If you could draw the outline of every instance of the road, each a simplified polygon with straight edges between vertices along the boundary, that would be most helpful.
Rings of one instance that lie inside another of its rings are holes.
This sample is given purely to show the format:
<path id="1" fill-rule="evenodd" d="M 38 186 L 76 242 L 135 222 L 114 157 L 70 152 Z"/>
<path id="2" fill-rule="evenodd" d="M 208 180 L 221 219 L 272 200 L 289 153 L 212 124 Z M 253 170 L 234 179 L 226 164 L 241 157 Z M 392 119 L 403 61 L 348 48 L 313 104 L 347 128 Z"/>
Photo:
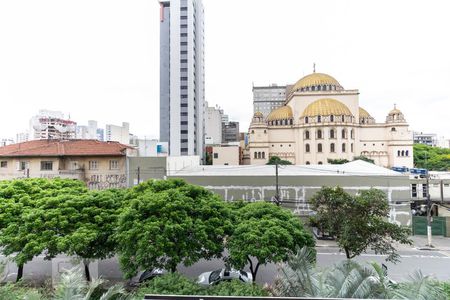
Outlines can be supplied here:
<path id="1" fill-rule="evenodd" d="M 440 280 L 450 280 L 450 251 L 442 251 L 420 250 L 411 249 L 409 250 L 400 250 L 401 261 L 397 264 L 387 263 L 384 260 L 384 256 L 376 255 L 372 253 L 363 254 L 355 259 L 358 261 L 385 263 L 388 268 L 388 274 L 394 281 L 404 281 L 414 270 L 419 269 L 426 275 L 431 274 Z M 29 263 L 25 265 L 24 272 L 24 279 L 28 281 L 43 282 L 52 277 L 52 273 L 57 275 L 57 270 L 69 266 L 66 257 L 61 256 L 52 262 L 44 260 L 43 256 L 39 256 Z M 99 263 L 93 265 L 93 276 L 98 269 L 98 275 L 105 279 L 115 282 L 122 281 L 122 276 L 116 258 L 99 261 Z M 178 270 L 189 277 L 196 278 L 200 273 L 211 270 L 217 269 L 223 267 L 223 261 L 217 260 L 207 261 L 203 260 L 189 267 L 180 266 Z M 323 267 L 327 267 L 332 265 L 337 262 L 345 259 L 345 255 L 339 252 L 337 248 L 333 247 L 317 248 L 318 253 L 317 258 L 318 266 Z M 277 272 L 277 266 L 273 264 L 269 264 L 265 266 L 261 266 L 256 279 L 260 283 L 271 283 L 275 277 Z M 17 269 L 13 263 L 9 263 L 8 270 L 9 273 L 8 280 L 14 280 Z"/>

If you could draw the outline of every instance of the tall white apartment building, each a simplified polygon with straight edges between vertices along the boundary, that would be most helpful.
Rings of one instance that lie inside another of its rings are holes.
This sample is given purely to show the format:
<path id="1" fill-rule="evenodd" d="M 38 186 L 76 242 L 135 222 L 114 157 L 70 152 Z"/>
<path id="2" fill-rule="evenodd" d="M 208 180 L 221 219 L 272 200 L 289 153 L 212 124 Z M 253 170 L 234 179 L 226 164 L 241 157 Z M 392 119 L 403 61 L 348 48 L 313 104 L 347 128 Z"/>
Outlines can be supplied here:
<path id="1" fill-rule="evenodd" d="M 30 121 L 29 140 L 50 139 L 72 139 L 76 138 L 76 123 L 69 118 L 65 117 L 63 113 L 59 111 L 43 110 L 39 110 L 38 115 L 32 117 Z"/>
<path id="2" fill-rule="evenodd" d="M 129 123 L 123 121 L 122 126 L 107 124 L 105 130 L 105 141 L 115 141 L 126 145 L 130 144 L 130 142 Z"/>
<path id="3" fill-rule="evenodd" d="M 222 126 L 223 110 L 216 106 L 216 107 L 206 107 L 205 128 L 205 144 L 209 145 L 220 144 L 222 143 Z"/>
<path id="4" fill-rule="evenodd" d="M 92 120 L 88 120 L 88 125 L 78 125 L 76 129 L 76 138 L 79 139 L 90 139 L 99 140 L 98 133 L 98 125 L 97 121 Z"/>
<path id="5" fill-rule="evenodd" d="M 201 0 L 160 0 L 160 142 L 169 142 L 169 152 L 170 156 L 193 155 L 203 156 L 204 140 L 204 27 L 204 8 Z"/>

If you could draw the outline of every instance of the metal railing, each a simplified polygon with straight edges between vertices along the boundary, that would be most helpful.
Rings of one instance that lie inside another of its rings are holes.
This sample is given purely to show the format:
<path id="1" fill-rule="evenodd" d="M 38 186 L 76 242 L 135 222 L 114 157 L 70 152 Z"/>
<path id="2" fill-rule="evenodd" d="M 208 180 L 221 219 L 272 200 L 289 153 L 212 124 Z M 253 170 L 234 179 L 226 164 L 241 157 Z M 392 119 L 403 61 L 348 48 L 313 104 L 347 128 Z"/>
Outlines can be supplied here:
<path id="1" fill-rule="evenodd" d="M 145 295 L 144 300 L 172 300 L 176 299 L 187 300 L 242 300 L 299 300 L 343 300 L 343 298 L 322 298 L 300 297 L 259 297 L 245 296 L 247 297 L 239 296 L 205 296 L 197 295 L 199 296 L 187 295 Z M 353 300 L 358 300 L 357 298 Z M 376 300 L 375 298 L 371 300 Z"/>

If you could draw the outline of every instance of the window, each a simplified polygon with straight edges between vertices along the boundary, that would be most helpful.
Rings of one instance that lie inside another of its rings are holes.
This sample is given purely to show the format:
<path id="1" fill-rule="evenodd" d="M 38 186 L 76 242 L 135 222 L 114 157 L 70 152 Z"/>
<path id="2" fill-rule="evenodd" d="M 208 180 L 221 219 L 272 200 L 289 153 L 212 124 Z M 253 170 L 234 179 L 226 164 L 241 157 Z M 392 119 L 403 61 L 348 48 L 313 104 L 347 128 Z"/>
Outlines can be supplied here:
<path id="1" fill-rule="evenodd" d="M 342 129 L 341 135 L 344 140 L 346 137 L 346 130 L 344 129 Z"/>
<path id="2" fill-rule="evenodd" d="M 342 122 L 345 122 L 345 116 L 343 114 L 341 118 Z"/>
<path id="3" fill-rule="evenodd" d="M 397 156 L 400 156 L 401 153 L 399 149 L 397 152 Z"/>
<path id="4" fill-rule="evenodd" d="M 317 116 L 317 122 L 320 123 L 321 123 L 321 116 Z"/>
<path id="5" fill-rule="evenodd" d="M 353 143 L 351 143 L 351 152 L 353 153 L 354 152 Z"/>
<path id="6" fill-rule="evenodd" d="M 310 165 L 310 162 L 308 161 L 306 161 L 306 165 Z"/>
<path id="7" fill-rule="evenodd" d="M 405 152 L 406 157 L 407 156 L 409 156 L 409 151 L 407 149 Z"/>
<path id="8" fill-rule="evenodd" d="M 415 198 L 417 197 L 417 184 L 412 184 L 412 197 Z"/>
<path id="9" fill-rule="evenodd" d="M 218 153 L 214 153 L 213 155 L 214 159 L 218 159 Z"/>
<path id="10" fill-rule="evenodd" d="M 7 161 L 1 161 L 0 163 L 0 167 L 3 168 L 7 168 Z"/>
<path id="11" fill-rule="evenodd" d="M 261 152 L 258 152 L 258 159 L 261 159 Z"/>
<path id="12" fill-rule="evenodd" d="M 391 127 L 391 132 L 395 132 L 396 130 L 397 129 L 393 127 L 392 129 Z"/>
<path id="13" fill-rule="evenodd" d="M 350 132 L 351 134 L 351 139 L 354 139 L 354 131 L 352 128 Z"/>
<path id="14" fill-rule="evenodd" d="M 53 162 L 51 161 L 41 161 L 41 171 L 51 171 L 53 168 Z"/>
<path id="15" fill-rule="evenodd" d="M 308 117 L 305 117 L 305 123 L 308 123 L 309 120 Z"/>
<path id="16" fill-rule="evenodd" d="M 29 168 L 29 162 L 25 161 L 20 161 L 19 163 L 18 161 L 18 166 L 17 170 L 21 171 L 25 170 Z"/>
<path id="17" fill-rule="evenodd" d="M 330 152 L 335 152 L 335 145 L 336 144 L 332 143 L 330 145 Z"/>
<path id="18" fill-rule="evenodd" d="M 305 146 L 305 152 L 308 153 L 310 152 L 310 146 L 311 145 L 307 144 Z"/>
<path id="19" fill-rule="evenodd" d="M 310 139 L 310 133 L 307 129 L 307 131 L 305 131 L 305 139 L 308 140 Z"/>
<path id="20" fill-rule="evenodd" d="M 344 142 L 342 145 L 342 152 L 346 152 L 346 145 Z"/>
<path id="21" fill-rule="evenodd" d="M 427 192 L 428 188 L 427 184 L 422 184 L 422 195 L 425 199 L 427 196 Z"/>
<path id="22" fill-rule="evenodd" d="M 335 138 L 335 132 L 332 128 L 330 131 L 330 138 L 333 139 Z"/>
<path id="23" fill-rule="evenodd" d="M 110 170 L 115 170 L 119 169 L 119 165 L 117 160 L 110 160 L 109 165 L 110 163 Z"/>
<path id="24" fill-rule="evenodd" d="M 97 170 L 98 168 L 98 161 L 89 161 L 89 170 Z"/>
<path id="25" fill-rule="evenodd" d="M 330 117 L 330 121 L 333 122 L 334 122 L 334 116 L 332 114 Z"/>
<path id="26" fill-rule="evenodd" d="M 322 139 L 322 130 L 318 129 L 320 130 L 317 130 L 317 137 L 318 139 Z"/>
<path id="27" fill-rule="evenodd" d="M 322 151 L 322 145 L 323 144 L 319 143 L 317 148 L 317 152 L 321 153 Z"/>
<path id="28" fill-rule="evenodd" d="M 262 152 L 262 159 L 265 159 L 265 152 Z"/>
<path id="29" fill-rule="evenodd" d="M 319 160 L 318 164 L 321 165 L 324 163 L 320 161 Z"/>
<path id="30" fill-rule="evenodd" d="M 254 152 L 254 159 L 257 159 L 257 152 Z"/>

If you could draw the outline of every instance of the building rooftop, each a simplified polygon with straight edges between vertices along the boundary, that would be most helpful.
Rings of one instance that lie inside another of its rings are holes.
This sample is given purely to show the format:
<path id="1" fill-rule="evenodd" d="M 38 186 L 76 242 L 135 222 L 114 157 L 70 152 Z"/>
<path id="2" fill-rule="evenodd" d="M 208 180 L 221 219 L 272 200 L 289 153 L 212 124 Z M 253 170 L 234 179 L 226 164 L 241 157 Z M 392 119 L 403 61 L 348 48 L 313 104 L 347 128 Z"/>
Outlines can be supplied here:
<path id="1" fill-rule="evenodd" d="M 401 173 L 360 160 L 356 160 L 342 165 L 287 165 L 279 166 L 279 176 L 359 176 L 406 176 Z M 185 168 L 175 172 L 171 173 L 171 177 L 182 176 L 275 176 L 275 165 L 241 165 L 239 166 L 202 166 Z"/>
<path id="2" fill-rule="evenodd" d="M 34 140 L 21 143 L 14 144 L 3 147 L 0 148 L 0 157 L 10 157 L 55 156 L 121 156 L 126 155 L 126 149 L 133 149 L 132 147 L 116 142 L 104 142 L 96 140 Z"/>

